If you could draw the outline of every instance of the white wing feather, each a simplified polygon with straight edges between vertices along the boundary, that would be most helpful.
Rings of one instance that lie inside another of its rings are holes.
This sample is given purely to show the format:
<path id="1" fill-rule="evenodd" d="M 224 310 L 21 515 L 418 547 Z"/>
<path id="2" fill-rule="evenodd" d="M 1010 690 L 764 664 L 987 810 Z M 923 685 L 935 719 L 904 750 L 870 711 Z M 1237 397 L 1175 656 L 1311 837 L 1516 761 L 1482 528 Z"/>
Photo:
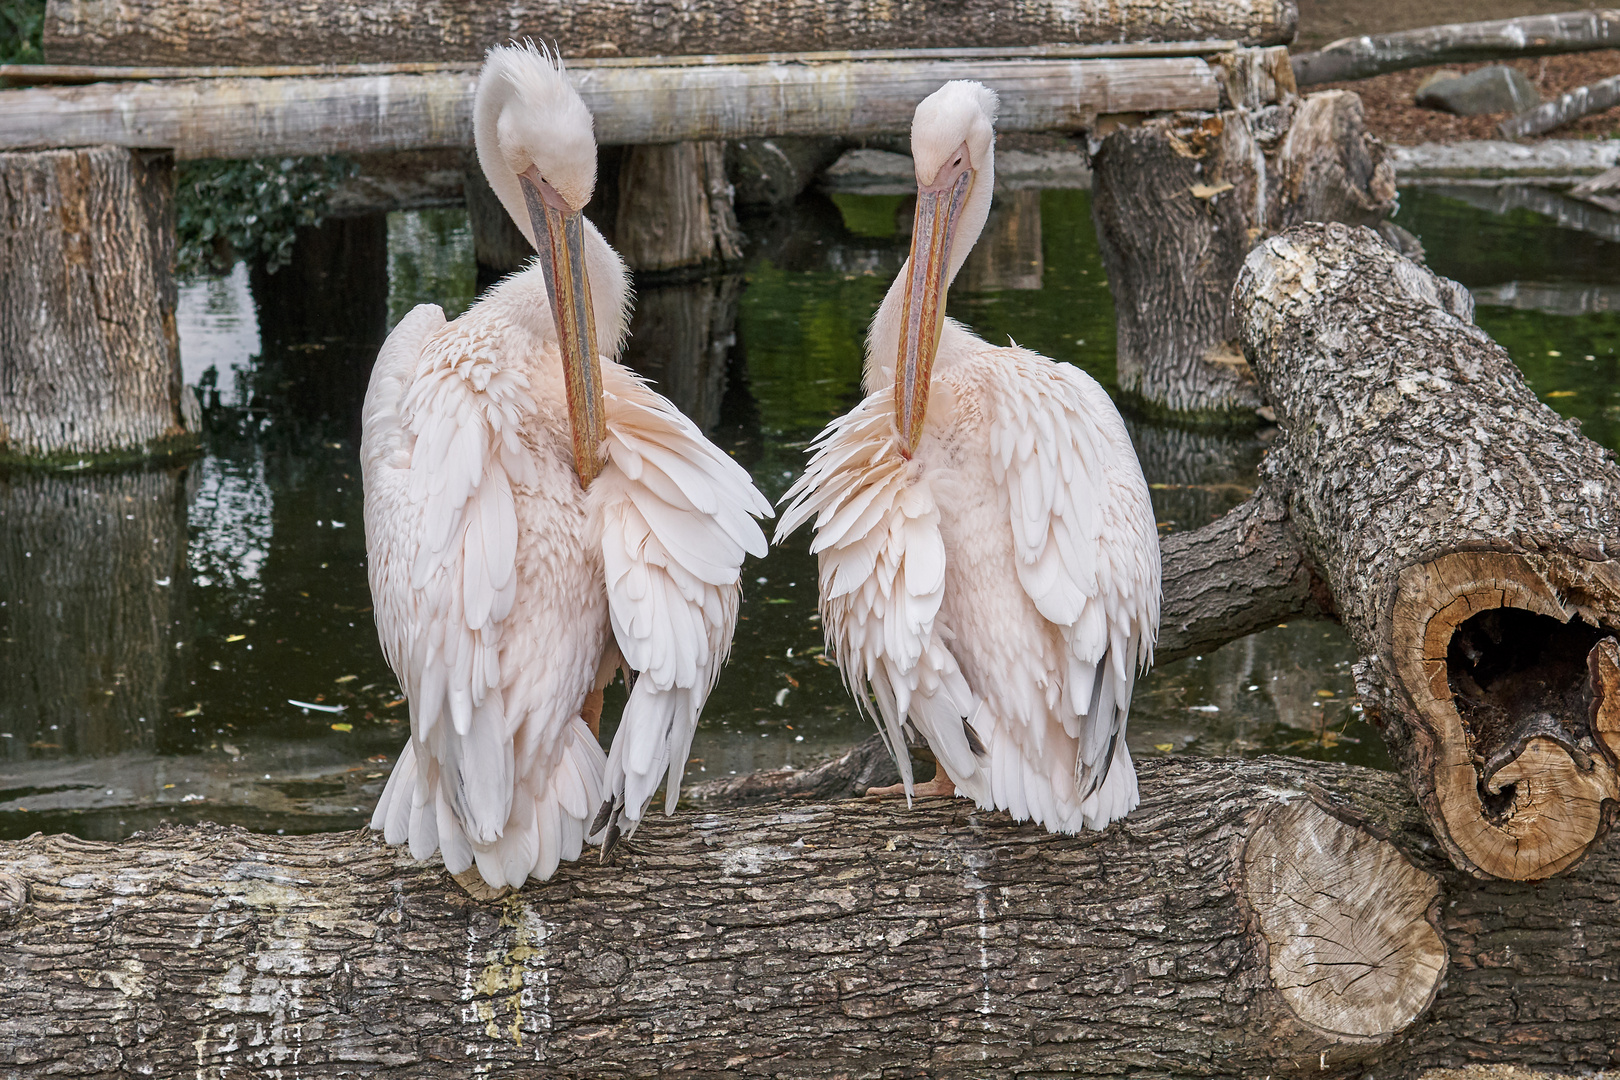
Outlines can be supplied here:
<path id="1" fill-rule="evenodd" d="M 517 587 L 518 522 L 513 488 L 534 489 L 539 474 L 519 435 L 533 407 L 521 365 L 501 362 L 497 340 L 474 320 L 461 320 L 446 334 L 441 309 L 426 304 L 412 311 L 389 336 L 375 366 L 363 416 L 362 458 L 365 478 L 368 561 L 379 637 L 410 703 L 412 735 L 371 820 L 390 843 L 409 842 L 413 857 L 425 858 L 438 848 L 452 874 L 476 863 L 488 884 L 519 886 L 529 876 L 549 877 L 560 858 L 577 858 L 588 808 L 600 795 L 601 751 L 578 716 L 529 716 L 533 702 L 508 702 L 501 661 Z M 533 750 L 519 745 L 539 740 L 550 750 L 536 769 Z"/>
<path id="2" fill-rule="evenodd" d="M 636 676 L 608 757 L 602 812 L 593 825 L 631 835 L 667 774 L 665 813 L 673 812 L 699 714 L 729 652 L 740 600 L 740 570 L 745 554 L 764 556 L 767 542 L 755 519 L 771 515 L 771 508 L 742 468 L 701 435 L 696 426 L 632 372 L 616 364 L 604 363 L 608 465 L 589 489 L 590 521 L 599 533 L 613 634 L 624 660 Z"/>
<path id="3" fill-rule="evenodd" d="M 846 683 L 864 710 L 875 705 L 878 728 L 899 769 L 909 798 L 914 784 L 904 731 L 908 722 L 919 732 L 962 792 L 982 803 L 988 796 L 975 743 L 983 744 L 969 726 L 978 704 L 947 645 L 951 633 L 939 617 L 947 570 L 938 503 L 930 479 L 918 464 L 901 457 L 896 444 L 891 390 L 872 394 L 818 436 L 807 470 L 783 497 L 789 504 L 775 533 L 778 544 L 813 516 L 816 521 L 812 551 L 818 555 L 823 626 Z"/>
<path id="4" fill-rule="evenodd" d="M 1159 624 L 1160 570 L 1158 539 L 1147 487 L 1122 420 L 1101 386 L 1081 370 L 1014 347 L 985 354 L 997 370 L 979 383 L 990 389 L 991 473 L 1002 495 L 1013 534 L 1019 582 L 1042 616 L 1061 629 L 1067 660 L 1062 712 L 1068 733 L 1080 743 L 1075 779 L 1087 826 L 1100 827 L 1135 807 L 1136 785 L 1124 737 L 1136 673 L 1150 664 Z"/>

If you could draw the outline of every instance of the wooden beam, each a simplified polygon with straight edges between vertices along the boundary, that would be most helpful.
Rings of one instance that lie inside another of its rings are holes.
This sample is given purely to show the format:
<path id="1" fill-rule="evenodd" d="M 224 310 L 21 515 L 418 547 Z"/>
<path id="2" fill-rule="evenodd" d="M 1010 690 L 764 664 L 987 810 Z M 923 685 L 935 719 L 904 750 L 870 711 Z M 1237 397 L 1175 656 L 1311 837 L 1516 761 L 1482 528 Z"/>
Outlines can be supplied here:
<path id="1" fill-rule="evenodd" d="M 307 0 L 293 5 L 276 0 L 232 0 L 228 17 L 202 16 L 193 0 L 122 0 L 115 4 L 49 0 L 44 29 L 44 55 L 51 63 L 234 64 L 480 60 L 489 45 L 527 37 L 552 44 L 567 56 L 644 56 L 838 49 L 982 46 L 1019 48 L 1043 44 L 1232 38 L 1246 45 L 1277 45 L 1292 40 L 1297 22 L 1296 0 L 1020 0 L 1016 5 L 997 0 L 629 0 L 407 0 Z"/>
<path id="2" fill-rule="evenodd" d="M 1341 39 L 1316 52 L 1296 54 L 1292 61 L 1296 82 L 1301 86 L 1356 79 L 1427 65 L 1545 55 L 1620 47 L 1620 9 L 1600 9 L 1499 20 L 1443 25 L 1387 34 Z"/>
<path id="3" fill-rule="evenodd" d="M 867 135 L 908 131 L 916 103 L 949 79 L 976 79 L 1001 93 L 1001 131 L 1079 130 L 1101 113 L 1216 108 L 1220 99 L 1216 72 L 1200 57 L 1132 59 L 916 60 L 579 66 L 569 76 L 595 116 L 598 140 L 606 146 L 771 135 Z M 474 73 L 459 71 L 428 74 L 337 77 L 197 79 L 0 90 L 0 150 L 105 144 L 172 148 L 180 159 L 421 149 L 470 145 Z"/>
<path id="4" fill-rule="evenodd" d="M 1023 47 L 965 47 L 914 49 L 874 49 L 804 52 L 596 58 L 567 58 L 567 68 L 707 66 L 721 64 L 810 63 L 897 60 L 1094 59 L 1208 56 L 1237 52 L 1244 47 L 1231 39 L 1205 39 L 1192 41 L 1038 45 Z M 332 64 L 293 64 L 237 66 L 138 66 L 62 64 L 0 64 L 0 83 L 17 86 L 182 79 L 428 74 L 478 71 L 481 61 Z"/>

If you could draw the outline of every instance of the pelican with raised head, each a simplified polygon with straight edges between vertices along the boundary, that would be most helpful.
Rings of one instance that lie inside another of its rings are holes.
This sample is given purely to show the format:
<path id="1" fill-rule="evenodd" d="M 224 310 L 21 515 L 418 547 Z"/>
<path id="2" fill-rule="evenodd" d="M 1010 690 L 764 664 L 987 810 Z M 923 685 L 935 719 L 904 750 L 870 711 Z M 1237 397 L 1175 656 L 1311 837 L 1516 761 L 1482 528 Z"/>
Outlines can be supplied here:
<path id="1" fill-rule="evenodd" d="M 437 305 L 419 305 L 396 326 L 379 353 L 364 405 L 362 452 L 369 573 L 380 640 L 409 700 L 411 732 L 370 823 L 421 860 L 440 850 L 448 870 L 464 879 L 471 866 L 494 889 L 550 877 L 561 860 L 578 858 L 587 839 L 607 843 L 633 830 L 667 773 L 666 812 L 673 810 L 699 712 L 728 653 L 737 615 L 743 554 L 763 555 L 766 541 L 755 519 L 771 512 L 745 472 L 662 397 L 613 359 L 626 332 L 629 290 L 625 266 L 582 212 L 594 189 L 597 156 L 590 114 L 554 59 L 529 45 L 492 49 L 476 87 L 475 130 L 479 163 L 507 211 L 541 256 L 449 323 Z M 604 687 L 620 667 L 637 674 L 609 755 L 596 737 Z"/>
<path id="2" fill-rule="evenodd" d="M 911 133 L 918 192 L 910 256 L 882 303 L 867 336 L 864 401 L 821 433 L 806 472 L 788 492 L 777 541 L 814 517 L 823 626 L 847 683 L 864 706 L 875 705 L 876 721 L 901 772 L 905 794 L 954 794 L 1064 833 L 1102 827 L 1136 807 L 1139 791 L 1124 735 L 1135 677 L 1151 660 L 1160 606 L 1160 551 L 1147 486 L 1121 418 L 1103 389 L 1084 372 L 1014 345 L 994 347 L 944 315 L 947 290 L 984 227 L 992 201 L 995 94 L 978 83 L 951 81 L 918 105 Z M 939 764 L 933 785 L 915 789 L 906 744 L 908 735 L 925 741 Z"/>

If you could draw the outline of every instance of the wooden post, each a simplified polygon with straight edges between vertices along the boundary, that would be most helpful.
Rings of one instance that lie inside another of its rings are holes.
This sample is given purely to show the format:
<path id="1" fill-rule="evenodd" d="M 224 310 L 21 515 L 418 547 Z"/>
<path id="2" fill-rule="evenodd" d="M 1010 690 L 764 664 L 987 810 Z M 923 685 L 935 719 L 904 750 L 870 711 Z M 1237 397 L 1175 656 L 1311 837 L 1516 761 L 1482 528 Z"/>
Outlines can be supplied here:
<path id="1" fill-rule="evenodd" d="M 1323 219 L 1375 224 L 1395 208 L 1394 173 L 1381 144 L 1366 132 L 1358 96 L 1331 90 L 1258 110 L 1238 109 L 1157 117 L 1107 133 L 1094 155 L 1093 217 L 1116 308 L 1119 386 L 1154 409 L 1217 416 L 1251 410 L 1260 404 L 1258 389 L 1237 344 L 1238 329 L 1230 308 L 1231 289 L 1245 255 L 1260 239 L 1300 221 Z"/>
<path id="2" fill-rule="evenodd" d="M 26 757 L 31 745 L 43 755 L 98 757 L 140 747 L 151 749 L 171 703 L 180 700 L 189 651 L 187 535 L 187 473 L 183 468 L 102 470 L 60 476 L 29 469 L 0 480 L 0 593 L 4 600 L 0 669 L 6 670 L 0 702 L 0 761 Z"/>
<path id="3" fill-rule="evenodd" d="M 193 396 L 182 385 L 175 317 L 173 167 L 170 154 L 103 148 L 0 154 L 0 459 L 62 465 L 132 459 L 181 451 L 194 445 L 199 416 Z"/>
<path id="4" fill-rule="evenodd" d="M 474 154 L 470 151 L 465 154 L 464 183 L 465 200 L 472 234 L 478 285 L 482 288 L 523 267 L 536 254 L 491 188 Z"/>
<path id="5" fill-rule="evenodd" d="M 717 141 L 636 146 L 626 150 L 619 174 L 617 219 L 614 234 L 619 252 L 631 270 L 642 273 L 715 266 L 741 261 L 741 237 L 732 203 L 732 190 L 725 173 L 724 145 Z"/>
<path id="6" fill-rule="evenodd" d="M 1614 457 L 1538 401 L 1505 351 L 1473 325 L 1469 292 L 1401 257 L 1369 230 L 1311 223 L 1265 242 L 1249 256 L 1234 293 L 1246 352 L 1283 432 L 1263 461 L 1260 492 L 1234 516 L 1250 515 L 1262 552 L 1288 552 L 1290 535 L 1358 647 L 1357 690 L 1447 854 L 1465 871 L 1514 880 L 1539 880 L 1566 871 L 1592 852 L 1611 828 L 1620 782 L 1620 484 Z"/>

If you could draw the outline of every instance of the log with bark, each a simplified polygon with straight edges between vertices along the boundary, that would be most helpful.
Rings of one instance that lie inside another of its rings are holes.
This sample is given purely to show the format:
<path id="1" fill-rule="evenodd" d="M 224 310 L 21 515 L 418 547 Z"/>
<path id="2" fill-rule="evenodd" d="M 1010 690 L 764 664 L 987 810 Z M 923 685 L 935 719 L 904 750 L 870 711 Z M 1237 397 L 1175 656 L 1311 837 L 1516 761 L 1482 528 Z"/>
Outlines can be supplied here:
<path id="1" fill-rule="evenodd" d="M 1239 535 L 1260 557 L 1246 567 L 1227 556 L 1228 572 L 1248 575 L 1266 622 L 1276 618 L 1292 597 L 1334 611 L 1356 642 L 1358 691 L 1447 854 L 1464 870 L 1528 881 L 1559 874 L 1593 852 L 1609 830 L 1620 796 L 1620 588 L 1620 473 L 1613 456 L 1537 400 L 1506 352 L 1474 325 L 1468 291 L 1399 256 L 1369 229 L 1309 224 L 1263 243 L 1248 258 L 1234 298 L 1246 353 L 1281 427 L 1253 501 L 1210 528 Z M 1166 632 L 1225 597 L 1166 597 Z M 1196 534 L 1166 541 L 1165 566 L 1213 542 Z"/>
<path id="2" fill-rule="evenodd" d="M 1199 57 L 1120 58 L 1008 57 L 951 49 L 943 53 L 731 58 L 731 62 L 579 61 L 568 72 L 594 117 L 596 135 L 602 145 L 635 145 L 773 135 L 857 137 L 908 131 L 915 104 L 947 80 L 979 80 L 1001 93 L 999 131 L 1081 130 L 1102 113 L 1217 107 L 1221 97 L 1216 69 Z M 226 158 L 468 147 L 475 73 L 465 70 L 417 74 L 199 79 L 37 87 L 0 91 L 0 150 L 97 144 L 172 148 L 178 158 Z"/>
<path id="3" fill-rule="evenodd" d="M 1118 385 L 1153 410 L 1218 415 L 1252 410 L 1260 404 L 1258 389 L 1238 345 L 1238 328 L 1230 307 L 1231 289 L 1246 254 L 1261 238 L 1305 220 L 1335 220 L 1374 225 L 1395 209 L 1395 177 L 1381 143 L 1366 131 L 1360 98 L 1345 91 L 1328 91 L 1254 110 L 1240 108 L 1211 113 L 1179 113 L 1117 128 L 1103 136 L 1093 155 L 1093 218 L 1116 309 Z"/>
<path id="4" fill-rule="evenodd" d="M 714 141 L 690 142 L 633 146 L 626 151 L 619 167 L 615 237 L 620 254 L 631 269 L 639 273 L 710 268 L 740 261 L 742 236 L 734 213 L 732 188 L 726 177 L 724 144 Z"/>
<path id="5" fill-rule="evenodd" d="M 107 146 L 75 150 L 0 154 L 0 460 L 77 465 L 174 453 L 193 446 L 199 417 L 194 400 L 182 384 L 175 316 L 173 165 L 171 156 Z"/>
<path id="6" fill-rule="evenodd" d="M 1602 111 L 1620 103 L 1620 74 L 1566 93 L 1555 99 L 1507 118 L 1497 126 L 1503 137 L 1516 138 L 1544 134 L 1589 114 Z"/>
<path id="7" fill-rule="evenodd" d="M 1600 9 L 1458 24 L 1449 24 L 1393 33 L 1349 38 L 1331 43 L 1319 51 L 1296 54 L 1292 61 L 1296 82 L 1302 86 L 1356 79 L 1423 66 L 1555 54 L 1620 47 L 1620 10 Z"/>
<path id="8" fill-rule="evenodd" d="M 553 43 L 568 56 L 634 56 L 976 46 L 1027 46 L 1053 42 L 1186 41 L 1224 38 L 1250 45 L 1278 45 L 1292 40 L 1298 16 L 1294 0 L 1087 0 L 1034 0 L 1009 7 L 994 0 L 922 0 L 898 8 L 878 0 L 691 0 L 682 3 L 605 0 L 565 3 L 554 0 L 517 7 L 495 0 L 426 0 L 422 2 L 323 0 L 291 6 L 267 0 L 241 0 L 226 19 L 203 14 L 185 0 L 130 0 L 113 7 L 68 0 L 48 0 L 43 39 L 45 58 L 52 63 L 110 63 L 175 65 L 479 60 L 490 44 L 527 37 Z"/>
<path id="9" fill-rule="evenodd" d="M 1422 1067 L 1482 1060 L 1601 1069 L 1620 1063 L 1610 1032 L 1620 998 L 1620 857 L 1604 852 L 1574 876 L 1543 887 L 1470 879 L 1436 856 L 1412 797 L 1390 773 L 1285 759 L 1144 761 L 1142 808 L 1105 832 L 1062 837 L 953 801 L 866 800 L 691 811 L 649 820 L 609 866 L 585 860 L 495 902 L 472 901 L 434 864 L 417 864 L 367 832 L 279 838 L 208 826 L 159 830 L 117 844 L 38 836 L 0 847 L 0 1076 L 309 1075 L 440 1077 L 535 1070 L 549 1077 L 662 1075 L 810 1077 L 898 1074 L 935 1078 L 1022 1074 L 1234 1077 L 1407 1075 Z"/>

